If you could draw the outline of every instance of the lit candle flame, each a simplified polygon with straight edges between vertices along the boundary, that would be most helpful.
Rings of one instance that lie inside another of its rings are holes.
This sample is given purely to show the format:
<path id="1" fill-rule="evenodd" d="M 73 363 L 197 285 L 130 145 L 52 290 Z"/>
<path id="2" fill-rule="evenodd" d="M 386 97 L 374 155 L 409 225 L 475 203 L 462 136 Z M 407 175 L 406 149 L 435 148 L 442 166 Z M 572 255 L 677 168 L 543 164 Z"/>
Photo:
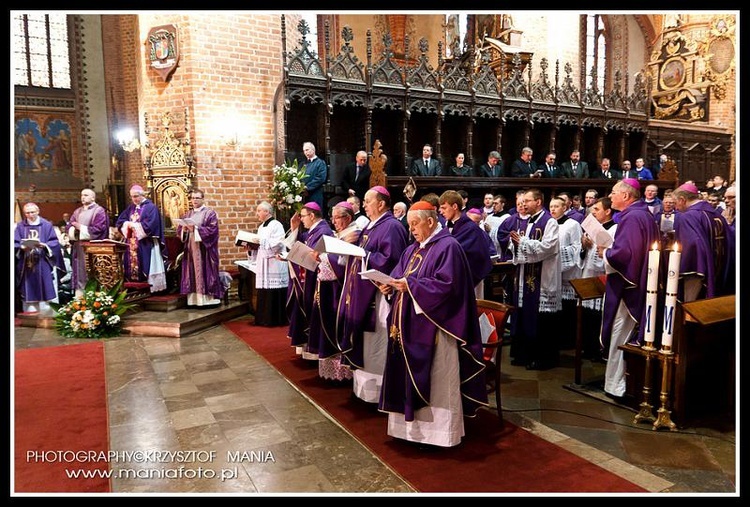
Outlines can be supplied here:
<path id="1" fill-rule="evenodd" d="M 652 250 L 659 250 L 659 242 L 654 242 L 652 248 Z"/>
<path id="2" fill-rule="evenodd" d="M 679 246 L 677 242 L 674 242 L 673 247 L 673 251 L 678 252 L 679 252 Z"/>

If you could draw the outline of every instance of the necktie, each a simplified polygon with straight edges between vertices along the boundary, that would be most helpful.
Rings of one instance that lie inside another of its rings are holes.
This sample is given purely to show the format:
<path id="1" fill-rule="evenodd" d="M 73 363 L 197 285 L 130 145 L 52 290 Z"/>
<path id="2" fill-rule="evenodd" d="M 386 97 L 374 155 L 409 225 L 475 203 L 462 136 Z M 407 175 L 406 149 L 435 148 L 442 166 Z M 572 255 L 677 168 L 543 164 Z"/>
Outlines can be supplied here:
<path id="1" fill-rule="evenodd" d="M 552 172 L 552 165 L 551 167 L 548 163 L 548 172 L 551 176 Z"/>
<path id="2" fill-rule="evenodd" d="M 575 178 L 577 168 L 577 164 L 573 164 L 572 167 L 573 175 Z"/>
<path id="3" fill-rule="evenodd" d="M 358 177 L 360 172 L 360 167 L 358 164 L 356 167 L 355 178 L 355 180 L 359 178 Z"/>

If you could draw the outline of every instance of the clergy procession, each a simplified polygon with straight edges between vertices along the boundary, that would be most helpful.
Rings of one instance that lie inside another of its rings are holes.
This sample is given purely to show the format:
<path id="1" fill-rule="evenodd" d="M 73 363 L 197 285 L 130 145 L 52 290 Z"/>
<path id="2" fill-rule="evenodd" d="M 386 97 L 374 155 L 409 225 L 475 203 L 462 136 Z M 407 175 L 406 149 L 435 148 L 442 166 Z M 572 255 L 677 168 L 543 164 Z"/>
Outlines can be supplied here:
<path id="1" fill-rule="evenodd" d="M 324 209 L 318 199 L 305 201 L 291 218 L 288 232 L 274 216 L 275 208 L 266 200 L 257 205 L 258 228 L 256 238 L 243 246 L 255 266 L 255 326 L 288 326 L 287 336 L 299 359 L 317 363 L 320 380 L 351 391 L 354 398 L 388 415 L 387 435 L 423 446 L 454 447 L 465 435 L 464 420 L 489 403 L 483 362 L 485 333 L 477 316 L 477 299 L 493 299 L 492 287 L 484 285 L 496 264 L 511 266 L 513 275 L 503 286 L 501 301 L 513 306 L 508 335 L 512 365 L 543 371 L 558 366 L 561 350 L 575 348 L 576 296 L 571 281 L 599 276 L 605 284 L 604 297 L 583 301 L 583 357 L 606 364 L 604 392 L 616 400 L 625 394 L 626 367 L 620 345 L 645 343 L 647 284 L 666 270 L 672 251 L 680 251 L 678 300 L 685 302 L 735 293 L 735 184 L 724 190 L 728 203 L 714 206 L 692 181 L 665 192 L 663 198 L 634 178 L 616 179 L 608 196 L 599 197 L 596 190 L 586 191 L 584 207 L 579 197 L 562 191 L 546 201 L 544 193 L 534 186 L 517 190 L 513 206 L 506 210 L 506 195 L 484 194 L 483 203 L 472 206 L 458 189 L 446 189 L 441 195 L 429 194 L 410 203 L 394 202 L 388 189 L 378 184 L 364 191 L 361 218 L 349 198 Z M 33 202 L 23 205 L 24 218 L 15 227 L 16 283 L 26 312 L 48 314 L 62 301 L 61 281 L 72 278 L 73 290 L 80 295 L 88 277 L 81 247 L 82 241 L 111 240 L 125 245 L 122 267 L 126 281 L 147 283 L 152 293 L 166 290 L 165 263 L 167 256 L 161 212 L 140 185 L 130 187 L 131 202 L 110 229 L 108 216 L 91 189 L 81 191 L 81 205 L 64 225 L 53 225 Z M 227 287 L 218 270 L 220 219 L 200 189 L 191 190 L 191 210 L 174 221 L 181 245 L 179 290 L 191 308 L 211 308 L 222 303 Z M 662 260 L 655 274 L 648 252 L 656 247 Z"/>

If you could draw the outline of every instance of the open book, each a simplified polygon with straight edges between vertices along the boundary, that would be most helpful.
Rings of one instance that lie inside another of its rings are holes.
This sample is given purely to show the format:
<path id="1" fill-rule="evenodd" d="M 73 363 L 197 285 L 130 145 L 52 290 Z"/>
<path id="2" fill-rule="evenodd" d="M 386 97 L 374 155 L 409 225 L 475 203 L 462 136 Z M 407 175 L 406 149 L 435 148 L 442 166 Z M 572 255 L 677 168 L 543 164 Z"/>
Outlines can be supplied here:
<path id="1" fill-rule="evenodd" d="M 21 240 L 21 246 L 26 249 L 29 249 L 37 247 L 40 243 L 40 242 L 38 238 L 26 238 Z"/>
<path id="2" fill-rule="evenodd" d="M 363 257 L 367 254 L 364 249 L 358 246 L 332 236 L 322 236 L 315 246 L 315 251 L 323 253 L 329 253 L 341 255 L 349 255 L 357 257 Z"/>
<path id="3" fill-rule="evenodd" d="M 110 243 L 123 245 L 127 245 L 127 243 L 122 241 L 119 241 L 111 239 L 100 239 L 98 240 L 91 240 L 88 242 L 93 243 Z"/>
<path id="4" fill-rule="evenodd" d="M 312 271 L 316 270 L 319 263 L 314 256 L 315 251 L 305 244 L 299 241 L 295 241 L 286 256 L 286 260 L 294 263 Z"/>
<path id="5" fill-rule="evenodd" d="M 252 245 L 256 246 L 260 244 L 260 237 L 258 234 L 246 231 L 240 230 L 236 233 L 235 242 L 236 246 Z"/>

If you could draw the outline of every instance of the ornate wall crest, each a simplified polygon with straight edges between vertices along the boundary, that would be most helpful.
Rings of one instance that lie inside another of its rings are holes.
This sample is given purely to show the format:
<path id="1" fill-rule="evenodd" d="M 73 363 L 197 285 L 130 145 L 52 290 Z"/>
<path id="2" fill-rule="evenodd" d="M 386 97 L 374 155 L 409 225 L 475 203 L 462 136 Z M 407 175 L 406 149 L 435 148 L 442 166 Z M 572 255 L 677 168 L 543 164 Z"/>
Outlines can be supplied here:
<path id="1" fill-rule="evenodd" d="M 151 67 L 157 71 L 164 81 L 167 81 L 176 68 L 179 60 L 179 45 L 177 27 L 174 25 L 162 25 L 151 29 L 148 34 L 147 41 L 149 45 L 149 59 L 151 63 Z"/>
<path id="2" fill-rule="evenodd" d="M 727 82 L 732 75 L 735 67 L 735 21 L 734 16 L 717 16 L 712 21 L 708 36 L 701 49 L 701 53 L 705 61 L 706 70 L 704 74 L 705 78 L 713 83 L 712 90 L 714 96 L 719 100 L 723 100 L 726 96 Z"/>
<path id="3" fill-rule="evenodd" d="M 697 69 L 698 54 L 696 42 L 689 40 L 681 31 L 678 23 L 676 27 L 667 29 L 662 35 L 662 40 L 653 53 L 649 64 L 654 81 L 652 92 L 652 115 L 658 119 L 688 121 L 708 121 L 708 89 L 711 83 L 704 80 Z"/>

